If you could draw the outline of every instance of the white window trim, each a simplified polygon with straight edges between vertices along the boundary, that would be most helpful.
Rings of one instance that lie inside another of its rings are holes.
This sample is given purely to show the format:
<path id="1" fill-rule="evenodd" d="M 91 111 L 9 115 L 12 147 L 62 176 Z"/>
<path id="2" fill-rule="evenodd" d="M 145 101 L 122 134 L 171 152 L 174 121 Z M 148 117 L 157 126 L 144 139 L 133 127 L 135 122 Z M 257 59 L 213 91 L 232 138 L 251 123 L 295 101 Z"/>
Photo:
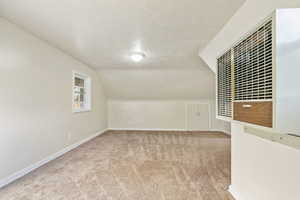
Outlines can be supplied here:
<path id="1" fill-rule="evenodd" d="M 91 94 L 92 86 L 92 81 L 91 77 L 83 73 L 76 71 L 73 70 L 72 82 L 72 112 L 75 113 L 87 112 L 91 111 L 92 99 L 92 92 Z M 75 109 L 74 106 L 74 91 L 75 81 L 75 77 L 83 78 L 85 81 L 86 100 L 86 104 L 85 108 L 81 109 Z"/>

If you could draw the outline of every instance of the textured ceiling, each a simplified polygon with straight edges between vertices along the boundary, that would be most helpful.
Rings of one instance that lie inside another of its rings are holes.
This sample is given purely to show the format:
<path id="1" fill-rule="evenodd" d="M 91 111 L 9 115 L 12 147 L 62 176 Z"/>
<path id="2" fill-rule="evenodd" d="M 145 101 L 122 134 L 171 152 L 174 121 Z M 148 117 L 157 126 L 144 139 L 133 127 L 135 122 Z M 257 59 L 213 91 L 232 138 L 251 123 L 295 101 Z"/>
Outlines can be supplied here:
<path id="1" fill-rule="evenodd" d="M 15 23 L 92 67 L 98 70 L 103 82 L 106 92 L 110 98 L 160 98 L 164 99 L 171 98 L 190 98 L 209 97 L 214 93 L 207 90 L 213 90 L 213 77 L 207 67 L 197 55 L 198 51 L 203 48 L 216 34 L 242 4 L 246 0 L 184 0 L 128 0 L 124 1 L 120 0 L 28 0 L 24 1 L 16 0 L 0 0 L 0 15 Z M 147 56 L 143 62 L 135 63 L 130 60 L 129 55 L 135 51 L 143 51 Z M 207 87 L 202 89 L 199 87 Z"/>

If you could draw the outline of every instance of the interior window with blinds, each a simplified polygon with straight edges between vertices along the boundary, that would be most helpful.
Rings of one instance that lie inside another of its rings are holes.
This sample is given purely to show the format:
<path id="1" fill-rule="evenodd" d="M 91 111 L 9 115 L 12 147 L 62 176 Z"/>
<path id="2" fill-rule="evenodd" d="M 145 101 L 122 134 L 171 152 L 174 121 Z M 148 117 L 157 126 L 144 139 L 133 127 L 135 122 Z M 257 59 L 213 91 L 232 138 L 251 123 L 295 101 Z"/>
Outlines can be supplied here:
<path id="1" fill-rule="evenodd" d="M 272 21 L 269 21 L 258 29 L 244 40 L 234 47 L 234 61 L 235 69 L 234 67 L 235 87 L 235 95 L 234 100 L 238 101 L 261 100 L 272 100 Z"/>
<path id="2" fill-rule="evenodd" d="M 232 117 L 232 94 L 231 85 L 232 81 L 231 72 L 232 66 L 231 68 L 232 63 L 231 60 L 232 53 L 231 55 L 231 50 L 229 50 L 222 56 L 218 59 L 218 81 L 217 79 L 218 85 L 218 115 L 221 116 L 228 117 Z"/>
<path id="3" fill-rule="evenodd" d="M 90 102 L 90 79 L 89 77 L 85 75 L 80 73 L 74 72 L 73 75 L 73 112 L 79 112 L 88 111 L 91 109 Z"/>

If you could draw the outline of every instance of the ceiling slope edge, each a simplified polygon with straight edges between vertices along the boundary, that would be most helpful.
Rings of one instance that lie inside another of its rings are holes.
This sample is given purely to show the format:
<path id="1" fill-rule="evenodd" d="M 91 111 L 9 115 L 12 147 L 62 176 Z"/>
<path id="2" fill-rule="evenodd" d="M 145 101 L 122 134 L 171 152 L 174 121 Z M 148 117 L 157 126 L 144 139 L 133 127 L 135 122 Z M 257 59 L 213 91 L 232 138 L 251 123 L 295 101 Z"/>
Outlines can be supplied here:
<path id="1" fill-rule="evenodd" d="M 1 18 L 6 21 L 12 24 L 24 32 L 33 36 L 42 42 L 53 48 L 54 48 L 67 56 L 86 66 L 95 71 L 98 71 L 95 68 L 88 63 L 85 62 L 69 53 L 62 48 L 57 45 L 56 45 L 45 39 L 36 34 L 29 30 L 25 27 L 20 25 L 9 19 L 0 15 L 0 19 Z"/>

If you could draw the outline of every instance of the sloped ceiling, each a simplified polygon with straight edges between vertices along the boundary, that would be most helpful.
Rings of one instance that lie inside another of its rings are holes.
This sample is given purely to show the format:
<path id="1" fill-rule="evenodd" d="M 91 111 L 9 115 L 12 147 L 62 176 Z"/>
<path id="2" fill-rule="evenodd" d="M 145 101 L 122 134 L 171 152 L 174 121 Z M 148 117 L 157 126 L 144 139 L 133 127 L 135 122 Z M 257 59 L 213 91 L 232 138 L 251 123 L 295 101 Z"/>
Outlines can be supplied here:
<path id="1" fill-rule="evenodd" d="M 226 24 L 218 34 L 207 44 L 205 48 L 199 50 L 199 56 L 208 64 L 212 71 L 217 72 L 217 64 L 215 61 L 216 57 L 220 56 L 234 44 L 244 35 L 256 28 L 258 24 L 265 20 L 272 12 L 279 8 L 300 8 L 300 0 L 247 0 L 235 14 Z"/>
<path id="2" fill-rule="evenodd" d="M 188 99 L 209 98 L 214 95 L 214 75 L 202 60 L 197 56 L 199 48 L 203 49 L 243 3 L 246 0 L 184 0 L 123 0 L 28 0 L 24 1 L 16 0 L 0 0 L 0 15 L 12 22 L 18 24 L 38 37 L 61 49 L 75 58 L 98 70 L 103 82 L 104 88 L 109 98 L 116 99 Z M 140 50 L 146 54 L 146 59 L 139 63 L 135 63 L 130 60 L 130 53 Z"/>

